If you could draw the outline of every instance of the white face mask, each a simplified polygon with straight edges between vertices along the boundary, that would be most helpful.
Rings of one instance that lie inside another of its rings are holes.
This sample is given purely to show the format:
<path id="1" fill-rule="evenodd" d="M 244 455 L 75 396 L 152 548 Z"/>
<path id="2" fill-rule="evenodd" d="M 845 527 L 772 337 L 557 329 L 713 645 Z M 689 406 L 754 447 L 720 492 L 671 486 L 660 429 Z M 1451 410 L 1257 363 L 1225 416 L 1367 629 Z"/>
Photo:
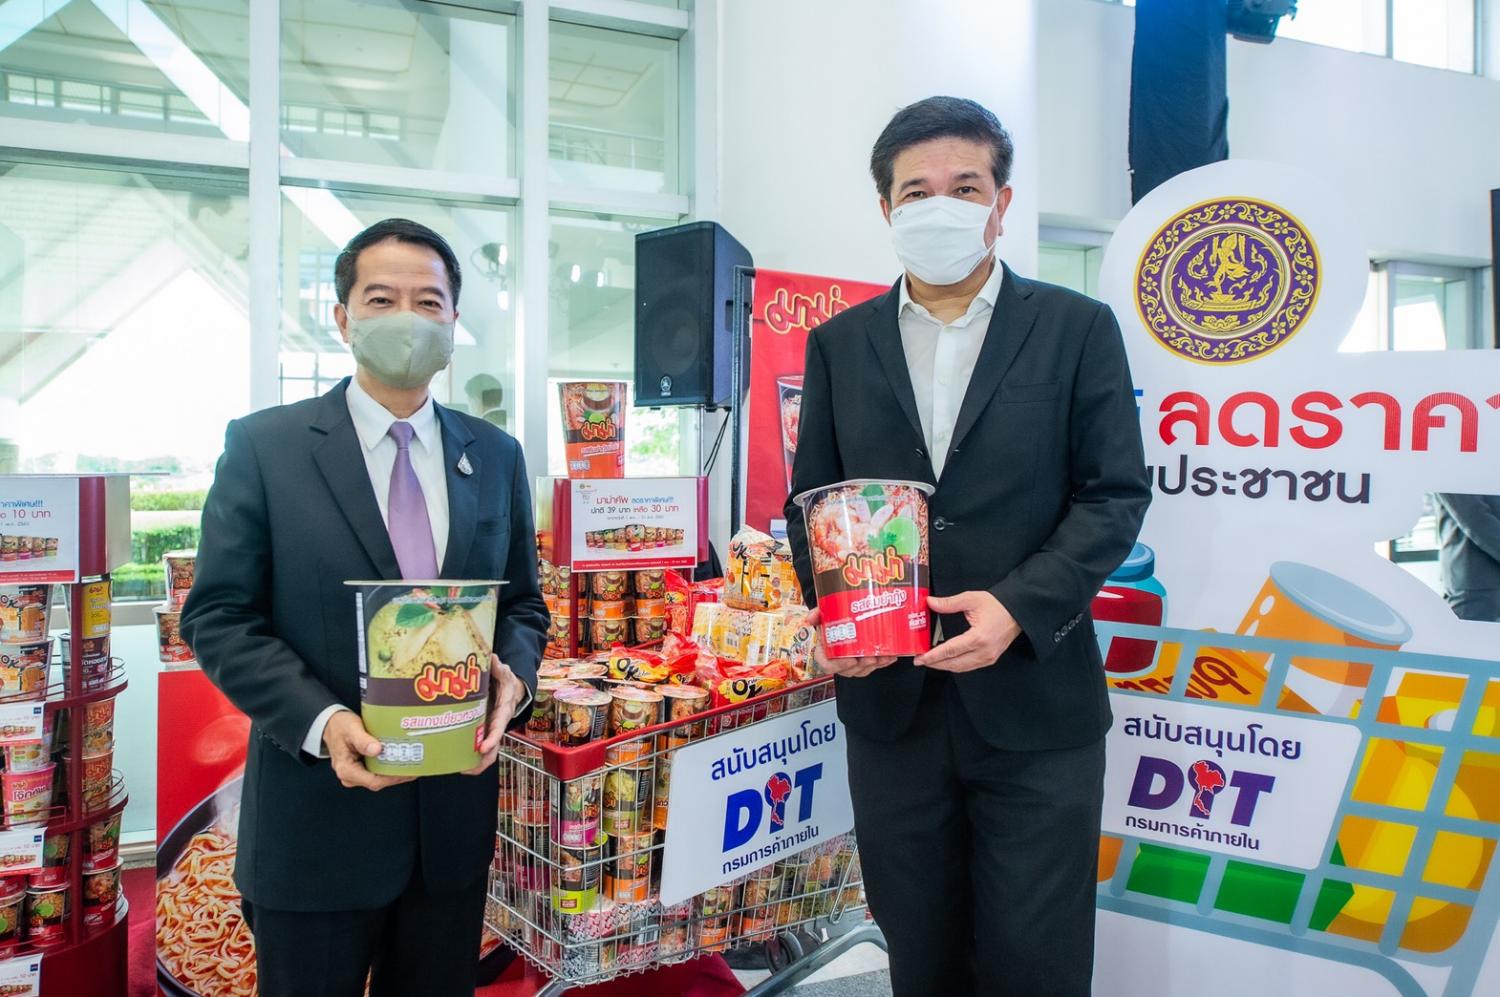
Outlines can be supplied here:
<path id="1" fill-rule="evenodd" d="M 396 389 L 410 389 L 425 386 L 433 376 L 448 365 L 454 349 L 454 324 L 434 321 L 407 311 L 357 318 L 350 314 L 347 323 L 351 348 L 356 361 L 382 383 Z"/>
<path id="2" fill-rule="evenodd" d="M 904 268 L 911 274 L 926 283 L 940 286 L 958 283 L 974 272 L 993 250 L 994 242 L 985 243 L 984 232 L 996 203 L 986 205 L 947 196 L 930 196 L 901 206 L 891 211 L 890 220 L 893 247 Z"/>

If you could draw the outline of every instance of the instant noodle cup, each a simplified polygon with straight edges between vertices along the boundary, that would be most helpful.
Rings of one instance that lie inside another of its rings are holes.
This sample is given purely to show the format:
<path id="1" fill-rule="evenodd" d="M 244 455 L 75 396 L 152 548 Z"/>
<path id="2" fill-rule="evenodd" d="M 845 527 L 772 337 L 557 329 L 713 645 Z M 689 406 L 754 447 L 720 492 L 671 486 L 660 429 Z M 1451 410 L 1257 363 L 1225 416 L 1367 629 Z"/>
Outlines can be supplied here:
<path id="1" fill-rule="evenodd" d="M 931 630 L 927 602 L 929 584 L 928 497 L 932 486 L 915 482 L 859 479 L 805 492 L 795 498 L 804 513 L 826 653 L 833 658 L 861 656 L 912 656 L 931 648 Z"/>
<path id="2" fill-rule="evenodd" d="M 511 767 L 515 778 L 515 802 L 514 817 L 517 823 L 546 825 L 548 818 L 548 785 L 545 773 L 541 770 L 542 760 L 542 748 L 521 742 L 514 750 L 516 761 Z"/>
<path id="3" fill-rule="evenodd" d="M 79 642 L 85 688 L 106 680 L 110 670 L 110 637 L 106 635 L 102 637 L 82 638 Z M 71 634 L 64 633 L 59 637 L 59 652 L 62 664 L 62 672 L 64 687 L 69 689 L 72 661 L 72 641 Z"/>
<path id="4" fill-rule="evenodd" d="M 5 771 L 0 777 L 0 789 L 3 793 L 3 806 L 5 817 L 14 823 L 39 820 L 45 818 L 52 805 L 55 764 L 49 763 L 35 770 L 24 772 Z"/>
<path id="5" fill-rule="evenodd" d="M 21 942 L 24 905 L 26 897 L 26 886 L 23 877 L 6 877 L 0 883 L 0 955 L 7 955 L 15 950 Z"/>
<path id="6" fill-rule="evenodd" d="M 666 601 L 664 597 L 660 598 L 637 597 L 635 604 L 635 616 L 639 619 L 666 619 L 668 614 Z"/>
<path id="7" fill-rule="evenodd" d="M 605 650 L 620 645 L 629 645 L 632 641 L 633 632 L 630 619 L 616 619 L 606 620 L 594 619 L 592 623 L 592 646 L 597 650 Z"/>
<path id="8" fill-rule="evenodd" d="M 599 891 L 604 860 L 604 848 L 607 838 L 601 833 L 584 848 L 570 848 L 555 844 L 552 851 L 555 876 L 551 888 L 553 909 L 559 913 L 571 915 L 586 913 L 595 909 L 599 903 Z"/>
<path id="9" fill-rule="evenodd" d="M 561 382 L 559 388 L 569 478 L 618 478 L 624 476 L 624 430 L 626 386 L 624 382 Z"/>
<path id="10" fill-rule="evenodd" d="M 196 559 L 196 550 L 179 550 L 167 552 L 163 556 L 163 560 L 169 608 L 180 611 L 194 582 Z"/>
<path id="11" fill-rule="evenodd" d="M 118 862 L 110 866 L 83 873 L 84 923 L 91 933 L 113 923 L 120 894 L 121 869 Z"/>
<path id="12" fill-rule="evenodd" d="M 640 618 L 635 621 L 635 641 L 639 644 L 653 644 L 664 639 L 669 630 L 669 620 L 663 616 L 656 618 Z"/>
<path id="13" fill-rule="evenodd" d="M 117 813 L 106 819 L 90 825 L 87 836 L 87 849 L 82 857 L 82 864 L 85 872 L 105 868 L 117 861 L 121 826 L 121 815 Z M 64 846 L 64 862 L 66 858 L 66 846 Z"/>
<path id="14" fill-rule="evenodd" d="M 0 643 L 0 698 L 29 700 L 44 698 L 49 680 L 52 643 L 50 639 L 45 638 L 39 641 L 20 643 Z"/>
<path id="15" fill-rule="evenodd" d="M 488 705 L 490 662 L 501 581 L 403 581 L 346 582 L 356 590 L 356 617 L 360 642 L 361 717 L 365 727 L 383 745 L 379 757 L 364 759 L 366 767 L 374 774 L 405 776 L 439 775 L 467 771 L 482 761 L 479 747 L 484 737 Z"/>
<path id="16" fill-rule="evenodd" d="M 539 680 L 569 680 L 569 672 L 572 662 L 568 661 L 547 661 L 538 666 L 537 675 Z"/>
<path id="17" fill-rule="evenodd" d="M 606 733 L 610 736 L 638 731 L 659 722 L 662 714 L 664 699 L 660 693 L 623 685 L 612 690 L 610 710 Z"/>
<path id="18" fill-rule="evenodd" d="M 568 677 L 570 681 L 600 689 L 608 676 L 608 669 L 606 664 L 594 661 L 572 663 L 568 670 Z"/>
<path id="19" fill-rule="evenodd" d="M 665 719 L 674 722 L 673 735 L 686 738 L 703 737 L 707 732 L 707 720 L 700 720 L 695 723 L 684 723 L 710 708 L 711 698 L 709 691 L 695 686 L 672 685 L 662 687 L 659 692 L 666 700 Z"/>
<path id="20" fill-rule="evenodd" d="M 706 918 L 698 922 L 697 939 L 697 947 L 700 952 L 709 953 L 721 953 L 727 950 L 730 918 L 726 917 Z"/>
<path id="21" fill-rule="evenodd" d="M 607 693 L 593 688 L 577 688 L 553 693 L 557 714 L 558 743 L 562 746 L 573 747 L 603 737 L 611 696 Z"/>
<path id="22" fill-rule="evenodd" d="M 664 569 L 644 569 L 633 572 L 633 587 L 637 599 L 664 599 L 666 595 L 666 573 Z"/>
<path id="23" fill-rule="evenodd" d="M 654 784 L 654 768 L 649 762 L 642 766 L 608 769 L 604 777 L 604 830 L 611 835 L 627 835 L 650 831 L 652 826 L 651 794 Z"/>
<path id="24" fill-rule="evenodd" d="M 38 887 L 52 887 L 64 884 L 68 881 L 72 837 L 71 833 L 53 833 L 49 831 L 43 838 L 42 868 L 30 874 L 28 885 Z"/>
<path id="25" fill-rule="evenodd" d="M 106 750 L 112 750 L 114 743 L 113 729 L 115 714 L 115 697 L 89 702 L 84 708 L 83 748 L 85 755 L 96 754 Z"/>
<path id="26" fill-rule="evenodd" d="M 558 799 L 551 817 L 552 840 L 561 845 L 572 848 L 586 847 L 600 832 L 600 809 L 604 778 L 599 772 L 558 783 Z"/>
<path id="27" fill-rule="evenodd" d="M 624 600 L 629 593 L 631 573 L 623 570 L 608 570 L 590 573 L 589 578 L 589 588 L 591 596 L 597 601 L 610 602 Z"/>
<path id="28" fill-rule="evenodd" d="M 548 822 L 529 824 L 517 821 L 515 825 L 517 839 L 526 850 L 515 850 L 515 864 L 511 871 L 518 891 L 541 894 L 549 888 L 549 865 L 552 852 L 550 829 Z"/>
<path id="29" fill-rule="evenodd" d="M 606 868 L 604 882 L 605 896 L 618 903 L 638 903 L 646 901 L 650 894 L 654 834 L 648 830 L 644 833 L 623 833 L 611 836 L 611 858 Z"/>
<path id="30" fill-rule="evenodd" d="M 70 887 L 65 885 L 60 887 L 28 888 L 26 895 L 25 913 L 26 927 L 26 940 L 36 946 L 45 947 L 66 941 L 70 896 Z"/>
<path id="31" fill-rule="evenodd" d="M 525 728 L 526 735 L 534 740 L 545 742 L 550 742 L 556 740 L 556 713 L 552 696 L 559 690 L 575 687 L 573 683 L 566 679 L 550 678 L 538 678 Z"/>
<path id="32" fill-rule="evenodd" d="M 42 640 L 47 636 L 53 589 L 50 584 L 28 584 L 24 585 L 0 585 L 0 642 L 29 642 Z"/>
<path id="33" fill-rule="evenodd" d="M 695 915 L 701 917 L 712 917 L 729 914 L 736 908 L 738 884 L 733 883 L 710 888 L 698 896 L 695 902 Z"/>
<path id="34" fill-rule="evenodd" d="M 674 962 L 686 957 L 690 953 L 691 902 L 686 900 L 678 904 L 663 908 L 660 917 L 659 956 L 664 961 Z"/>
<path id="35" fill-rule="evenodd" d="M 84 808 L 86 812 L 106 808 L 111 789 L 113 749 L 95 754 L 83 756 L 82 775 Z"/>
<path id="36" fill-rule="evenodd" d="M 87 583 L 81 586 L 82 627 L 78 635 L 84 638 L 96 638 L 109 636 L 112 618 L 111 613 L 112 588 L 110 579 L 106 576 L 96 581 Z"/>
<path id="37" fill-rule="evenodd" d="M 623 600 L 608 601 L 596 598 L 591 601 L 589 609 L 589 616 L 595 623 L 625 621 L 629 616 L 627 603 Z"/>
<path id="38" fill-rule="evenodd" d="M 193 650 L 186 642 L 181 633 L 181 611 L 167 606 L 154 606 L 159 657 L 160 661 L 167 664 L 178 664 L 189 663 L 195 660 Z"/>

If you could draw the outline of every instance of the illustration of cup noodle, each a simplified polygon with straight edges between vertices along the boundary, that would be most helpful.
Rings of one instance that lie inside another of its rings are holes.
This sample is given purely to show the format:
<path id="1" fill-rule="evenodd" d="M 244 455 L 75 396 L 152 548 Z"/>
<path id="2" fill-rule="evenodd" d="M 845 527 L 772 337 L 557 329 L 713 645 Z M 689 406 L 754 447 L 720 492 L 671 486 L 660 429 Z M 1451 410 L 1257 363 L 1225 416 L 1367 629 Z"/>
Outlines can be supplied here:
<path id="1" fill-rule="evenodd" d="M 585 913 L 597 908 L 604 860 L 604 845 L 608 839 L 601 832 L 588 846 L 580 848 L 570 848 L 557 844 L 553 846 L 554 881 L 551 886 L 553 908 L 559 913 L 571 915 Z"/>
<path id="2" fill-rule="evenodd" d="M 53 833 L 49 831 L 43 839 L 42 868 L 30 874 L 28 885 L 38 887 L 51 887 L 61 885 L 68 882 L 72 835 L 68 833 Z"/>
<path id="3" fill-rule="evenodd" d="M 120 883 L 121 871 L 118 861 L 111 866 L 84 873 L 83 878 L 83 917 L 85 926 L 91 933 L 113 923 L 120 894 Z"/>
<path id="4" fill-rule="evenodd" d="M 564 747 L 577 746 L 602 737 L 604 733 L 611 696 L 599 689 L 577 688 L 554 693 L 554 701 L 557 711 L 557 727 L 558 743 Z"/>
<path id="5" fill-rule="evenodd" d="M 122 815 L 117 813 L 88 827 L 87 848 L 82 857 L 82 864 L 85 872 L 108 867 L 116 861 L 118 854 Z M 64 862 L 66 859 L 66 846 L 64 846 Z"/>
<path id="6" fill-rule="evenodd" d="M 665 570 L 661 569 L 645 569 L 633 572 L 633 587 L 637 599 L 664 599 L 666 594 Z"/>
<path id="7" fill-rule="evenodd" d="M 27 885 L 24 876 L 0 877 L 0 957 L 9 955 L 18 947 L 22 939 L 22 927 Z"/>
<path id="8" fill-rule="evenodd" d="M 623 600 L 629 593 L 630 579 L 630 572 L 621 570 L 593 572 L 589 575 L 591 596 L 596 600 L 601 600 L 606 602 Z"/>
<path id="9" fill-rule="evenodd" d="M 27 822 L 45 818 L 52 805 L 55 764 L 49 763 L 31 771 L 23 772 L 7 771 L 0 775 L 0 788 L 3 792 L 3 804 L 5 816 L 12 822 Z"/>
<path id="10" fill-rule="evenodd" d="M 113 749 L 114 741 L 115 697 L 111 697 L 86 704 L 84 711 L 83 749 L 85 755 L 97 754 Z"/>
<path id="11" fill-rule="evenodd" d="M 110 667 L 110 635 L 100 637 L 84 638 L 80 641 L 80 651 L 82 658 L 82 668 L 85 689 L 108 679 Z M 63 687 L 70 688 L 72 657 L 72 640 L 70 634 L 63 634 L 59 639 L 59 654 L 62 664 Z"/>
<path id="12" fill-rule="evenodd" d="M 30 584 L 26 585 L 0 585 L 0 642 L 35 642 L 46 638 L 52 601 L 53 587 L 47 584 Z"/>
<path id="13" fill-rule="evenodd" d="M 28 535 L 0 534 L 0 561 L 9 562 L 56 557 L 58 549 L 59 537 L 36 537 Z"/>
<path id="14" fill-rule="evenodd" d="M 44 698 L 49 679 L 52 644 L 50 639 L 23 643 L 0 643 L 0 698 L 25 700 Z"/>
<path id="15" fill-rule="evenodd" d="M 600 827 L 600 811 L 604 780 L 602 774 L 596 772 L 557 784 L 557 799 L 551 809 L 552 838 L 556 843 L 572 848 L 586 847 L 598 834 Z"/>
<path id="16" fill-rule="evenodd" d="M 611 835 L 611 857 L 606 868 L 604 887 L 606 897 L 618 903 L 637 903 L 645 901 L 650 894 L 654 834 L 648 830 L 643 833 L 623 832 Z"/>
<path id="17" fill-rule="evenodd" d="M 792 471 L 797 444 L 803 388 L 803 376 L 781 376 L 777 380 L 780 430 L 783 447 L 786 487 L 790 490 L 792 478 Z"/>
<path id="18" fill-rule="evenodd" d="M 40 948 L 65 942 L 67 935 L 67 919 L 70 908 L 71 886 L 64 885 L 59 887 L 37 888 L 27 888 L 25 909 L 26 941 Z"/>
<path id="19" fill-rule="evenodd" d="M 932 487 L 923 483 L 861 479 L 804 492 L 795 498 L 804 512 L 812 558 L 818 605 L 822 613 L 825 650 L 830 657 L 916 655 L 930 649 L 930 625 L 927 603 L 929 579 L 928 519 L 927 495 Z"/>
<path id="20" fill-rule="evenodd" d="M 176 610 L 181 609 L 193 584 L 195 575 L 196 550 L 178 550 L 165 553 L 163 557 L 169 608 Z"/>
<path id="21" fill-rule="evenodd" d="M 624 404 L 626 393 L 625 382 L 561 382 L 559 388 L 569 478 L 618 478 L 624 476 Z"/>

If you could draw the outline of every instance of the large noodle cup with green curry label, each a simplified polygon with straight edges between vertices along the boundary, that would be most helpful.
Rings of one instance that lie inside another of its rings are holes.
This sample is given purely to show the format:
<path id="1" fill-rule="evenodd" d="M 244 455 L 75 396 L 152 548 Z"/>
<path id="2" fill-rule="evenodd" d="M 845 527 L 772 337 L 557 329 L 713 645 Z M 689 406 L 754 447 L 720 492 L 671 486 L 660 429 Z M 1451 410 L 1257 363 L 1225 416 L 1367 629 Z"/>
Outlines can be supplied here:
<path id="1" fill-rule="evenodd" d="M 858 479 L 804 492 L 794 499 L 803 509 L 827 656 L 831 658 L 866 656 L 911 656 L 930 650 L 931 636 L 927 599 L 929 593 L 928 484 L 906 481 Z"/>
<path id="2" fill-rule="evenodd" d="M 490 661 L 497 619 L 500 582 L 487 580 L 347 581 L 355 590 L 360 646 L 361 718 L 367 730 L 383 744 L 380 756 L 365 759 L 366 767 L 375 774 L 398 776 L 442 775 L 465 771 L 478 765 L 488 709 Z"/>

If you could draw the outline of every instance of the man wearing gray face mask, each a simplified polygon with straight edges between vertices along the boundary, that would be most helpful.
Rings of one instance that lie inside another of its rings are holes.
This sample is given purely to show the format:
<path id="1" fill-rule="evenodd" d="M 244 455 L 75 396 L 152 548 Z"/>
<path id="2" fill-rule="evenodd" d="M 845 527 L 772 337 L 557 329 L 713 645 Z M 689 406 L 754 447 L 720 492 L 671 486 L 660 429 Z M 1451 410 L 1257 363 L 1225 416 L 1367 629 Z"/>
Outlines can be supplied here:
<path id="1" fill-rule="evenodd" d="M 493 855 L 498 797 L 496 758 L 501 735 L 529 705 L 549 617 L 536 579 L 536 554 L 528 480 L 518 442 L 494 426 L 435 404 L 428 384 L 451 360 L 460 281 L 458 260 L 442 236 L 415 222 L 388 218 L 354 237 L 335 262 L 336 321 L 357 362 L 357 373 L 317 399 L 266 410 L 232 422 L 205 508 L 195 584 L 183 612 L 182 629 L 208 677 L 251 719 L 235 877 L 257 948 L 259 993 L 265 997 L 349 997 L 406 995 L 469 997 L 474 989 L 488 866 Z M 415 780 L 373 775 L 363 763 L 382 749 L 359 720 L 358 648 L 353 596 L 344 581 L 362 579 L 503 579 L 491 667 L 492 699 L 480 764 L 468 773 Z"/>

